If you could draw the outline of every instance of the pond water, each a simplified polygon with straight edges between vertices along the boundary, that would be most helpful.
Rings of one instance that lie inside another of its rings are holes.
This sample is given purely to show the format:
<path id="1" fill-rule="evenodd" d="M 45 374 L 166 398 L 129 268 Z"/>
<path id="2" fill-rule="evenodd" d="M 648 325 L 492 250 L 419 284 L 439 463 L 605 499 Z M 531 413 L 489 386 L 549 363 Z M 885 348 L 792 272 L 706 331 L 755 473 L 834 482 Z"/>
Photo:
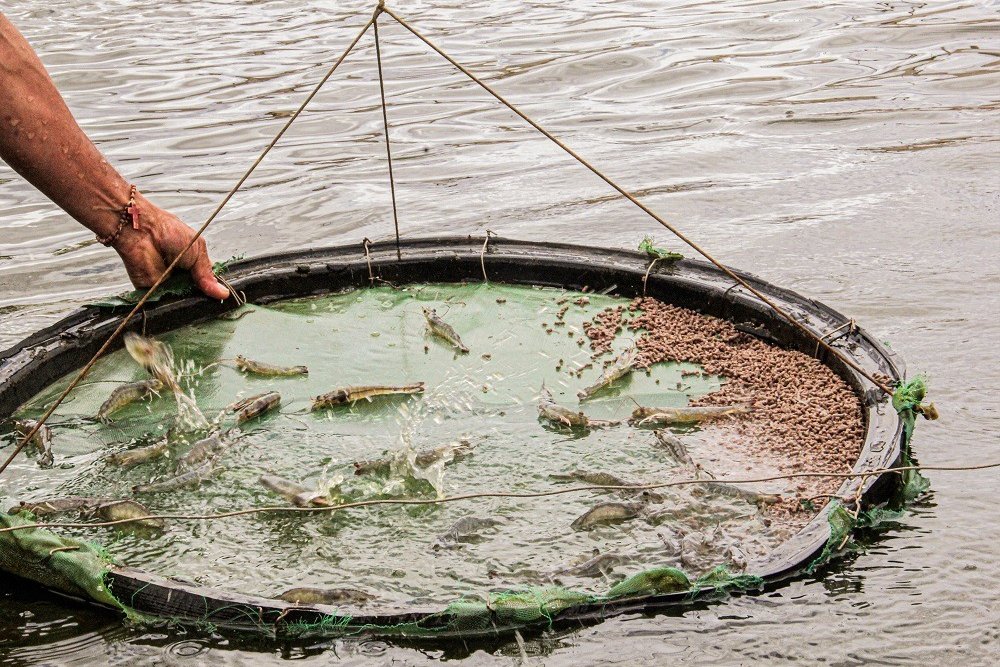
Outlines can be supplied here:
<path id="1" fill-rule="evenodd" d="M 40 477 L 30 456 L 10 467 L 3 506 L 67 496 L 137 498 L 156 514 L 208 514 L 221 510 L 286 504 L 258 481 L 265 474 L 291 480 L 335 503 L 553 490 L 587 481 L 561 475 L 604 473 L 619 478 L 604 484 L 652 484 L 691 477 L 697 471 L 669 455 L 650 429 L 625 424 L 635 405 L 677 406 L 718 389 L 724 378 L 689 376 L 694 364 L 660 364 L 635 372 L 578 406 L 575 393 L 602 373 L 583 337 L 583 322 L 622 299 L 590 294 L 582 306 L 570 302 L 585 295 L 554 290 L 482 285 L 367 289 L 246 309 L 238 321 L 222 319 L 180 329 L 160 339 L 170 347 L 181 385 L 215 424 L 208 430 L 186 427 L 170 395 L 136 402 L 98 421 L 94 417 L 113 388 L 146 374 L 123 350 L 101 359 L 77 394 L 51 417 L 58 465 Z M 627 576 L 655 566 L 679 567 L 696 578 L 721 563 L 738 572 L 798 530 L 802 522 L 772 521 L 751 501 L 682 487 L 645 497 L 639 492 L 584 493 L 522 499 L 489 498 L 443 506 L 383 506 L 319 515 L 259 515 L 240 520 L 171 526 L 163 532 L 83 530 L 81 536 L 97 541 L 122 563 L 201 584 L 269 597 L 298 586 L 359 589 L 374 597 L 365 611 L 447 605 L 460 597 L 556 583 L 598 595 Z M 721 455 L 714 442 L 737 434 L 725 423 L 702 429 L 690 424 L 676 427 L 691 458 L 716 475 L 773 475 L 773 467 L 743 468 L 743 463 Z M 340 386 L 403 385 L 423 382 L 423 392 L 314 410 L 313 398 Z M 159 491 L 140 488 L 173 479 L 202 463 L 183 459 L 208 432 L 223 433 L 224 445 L 203 482 Z M 539 419 L 538 402 L 543 385 L 553 400 L 615 426 L 578 430 Z M 225 404 L 266 391 L 281 393 L 281 408 L 238 425 Z M 463 354 L 426 331 L 424 307 L 443 313 L 472 352 Z M 280 377 L 245 374 L 232 361 L 239 355 L 285 367 L 306 364 L 308 375 Z M 167 438 L 170 452 L 125 469 L 109 457 Z M 598 503 L 614 503 L 636 515 L 625 521 L 575 523 Z M 27 403 L 19 417 L 37 417 L 67 385 L 72 374 Z M 569 302 L 557 333 L 543 334 L 539 325 Z M 494 524 L 452 529 L 463 518 Z M 608 562 L 581 570 L 577 567 L 598 555 Z M 468 456 L 449 447 L 458 441 L 469 445 Z M 793 483 L 771 483 L 778 495 Z M 578 378 L 570 369 L 594 365 Z"/>
<path id="2" fill-rule="evenodd" d="M 943 419 L 918 427 L 914 449 L 924 465 L 972 465 L 997 456 L 1000 318 L 998 249 L 1000 197 L 1000 9 L 996 2 L 787 2 L 413 2 L 397 10 L 549 128 L 728 263 L 830 304 L 890 343 L 915 371 L 925 371 Z M 143 632 L 110 617 L 18 587 L 0 586 L 0 659 L 12 663 L 170 663 L 211 659 L 242 665 L 292 657 L 326 662 L 415 664 L 462 657 L 471 663 L 581 664 L 793 662 L 924 664 L 957 659 L 973 665 L 1000 661 L 1000 613 L 994 600 L 1000 520 L 992 495 L 996 472 L 932 472 L 932 492 L 861 554 L 761 596 L 748 596 L 653 617 L 631 616 L 573 632 L 499 645 L 416 648 L 369 640 L 280 647 L 170 631 Z M 206 216 L 372 11 L 370 4 L 293 2 L 143 3 L 20 0 L 3 10 L 32 41 L 83 126 L 116 165 L 154 199 L 196 224 Z M 657 226 L 471 86 L 388 21 L 382 25 L 401 230 L 406 237 L 494 231 L 508 237 L 633 248 L 646 233 L 673 244 Z M 368 38 L 210 229 L 208 240 L 216 259 L 390 236 L 391 218 L 373 51 Z M 127 288 L 117 257 L 5 168 L 0 168 L 0 347 L 9 345 L 88 300 Z"/>

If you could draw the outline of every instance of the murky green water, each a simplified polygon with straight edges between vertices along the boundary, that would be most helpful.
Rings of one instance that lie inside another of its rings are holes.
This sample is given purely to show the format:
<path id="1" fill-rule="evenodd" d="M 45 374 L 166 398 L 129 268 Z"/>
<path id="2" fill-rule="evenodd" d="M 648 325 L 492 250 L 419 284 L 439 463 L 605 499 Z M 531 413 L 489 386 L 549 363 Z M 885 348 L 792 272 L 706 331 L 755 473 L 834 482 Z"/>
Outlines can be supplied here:
<path id="1" fill-rule="evenodd" d="M 726 262 L 827 303 L 852 317 L 903 355 L 912 372 L 926 371 L 943 419 L 918 427 L 915 449 L 924 464 L 971 465 L 997 456 L 1000 319 L 996 172 L 1000 171 L 1000 20 L 993 0 L 922 2 L 632 2 L 409 2 L 396 6 L 419 27 Z M 190 222 L 201 222 L 373 9 L 366 2 L 94 2 L 18 0 L 1 8 L 33 42 L 82 125 L 127 177 Z M 528 664 L 542 664 L 936 663 L 995 664 L 1000 658 L 1000 617 L 994 593 L 1000 570 L 994 473 L 931 473 L 933 493 L 863 554 L 768 593 L 656 617 L 632 616 L 527 643 Z M 408 236 L 495 231 L 510 237 L 630 248 L 656 227 L 460 80 L 390 24 L 383 27 L 402 234 Z M 369 40 L 345 67 L 208 232 L 217 258 L 386 237 L 391 224 L 373 52 Z M 463 657 L 472 665 L 519 662 L 517 645 L 421 650 L 378 642 L 341 642 L 294 648 L 126 628 L 119 619 L 1 582 L 0 587 L 0 659 L 15 664 L 171 664 L 207 661 L 254 665 L 287 658 L 342 664 L 419 664 Z M 10 345 L 88 300 L 124 290 L 127 281 L 116 256 L 0 165 L 0 345 Z M 5 474 L 0 484 L 26 486 L 29 481 Z"/>
<path id="2" fill-rule="evenodd" d="M 600 359 L 578 377 L 570 371 L 593 362 L 582 323 L 620 299 L 591 294 L 583 306 L 572 302 L 583 294 L 482 284 L 369 289 L 254 308 L 238 321 L 218 320 L 172 332 L 161 339 L 170 345 L 185 388 L 219 430 L 234 428 L 234 417 L 223 408 L 238 398 L 273 390 L 282 394 L 281 409 L 230 431 L 230 447 L 215 464 L 215 474 L 198 487 L 136 494 L 155 513 L 203 513 L 287 503 L 258 483 L 262 474 L 279 475 L 344 502 L 393 498 L 429 498 L 475 493 L 547 491 L 569 483 L 551 477 L 576 471 L 610 473 L 626 483 L 651 484 L 695 474 L 669 456 L 650 431 L 626 425 L 577 432 L 538 419 L 537 399 L 543 384 L 562 403 L 598 419 L 625 421 L 636 404 L 676 407 L 719 387 L 722 378 L 681 376 L 692 364 L 660 364 L 633 374 L 578 407 L 575 394 L 601 374 Z M 628 575 L 659 564 L 680 567 L 697 577 L 721 563 L 737 571 L 791 535 L 793 529 L 766 519 L 752 502 L 684 490 L 664 490 L 660 497 L 590 493 L 527 499 L 486 498 L 441 506 L 382 506 L 347 510 L 331 515 L 261 515 L 202 523 L 177 522 L 160 536 L 85 529 L 82 534 L 103 544 L 122 563 L 224 589 L 270 596 L 297 586 L 359 588 L 378 598 L 368 608 L 445 605 L 458 597 L 555 582 L 600 594 Z M 170 395 L 135 404 L 114 414 L 112 425 L 91 419 L 117 382 L 145 375 L 124 350 L 101 360 L 73 400 L 58 409 L 52 419 L 59 467 L 46 475 L 30 474 L 31 460 L 21 459 L 15 469 L 27 485 L 7 487 L 0 502 L 5 506 L 63 496 L 129 497 L 133 488 L 177 475 L 178 461 L 204 433 L 173 431 L 171 455 L 125 470 L 108 463 L 108 455 L 160 440 L 178 415 Z M 423 395 L 363 401 L 352 405 L 310 412 L 312 397 L 346 385 L 419 383 L 427 385 Z M 711 445 L 728 427 L 711 425 L 712 439 L 696 428 L 677 431 L 695 460 L 719 475 L 729 473 Z M 635 504 L 641 516 L 625 522 L 577 530 L 571 523 L 601 501 Z M 284 366 L 306 364 L 309 376 L 292 378 L 250 377 L 233 367 L 237 355 Z M 471 457 L 423 466 L 405 462 L 405 452 L 428 450 L 462 439 L 474 447 Z M 471 352 L 463 355 L 428 333 L 422 308 L 434 308 L 458 330 Z M 464 517 L 495 519 L 500 523 L 451 540 L 449 528 Z M 399 457 L 386 474 L 355 475 L 354 461 Z M 21 413 L 34 417 L 69 382 L 69 376 L 30 402 Z M 588 573 L 570 570 L 599 553 L 618 561 Z M 570 310 L 557 320 L 563 302 Z M 766 489 L 782 493 L 781 482 Z"/>

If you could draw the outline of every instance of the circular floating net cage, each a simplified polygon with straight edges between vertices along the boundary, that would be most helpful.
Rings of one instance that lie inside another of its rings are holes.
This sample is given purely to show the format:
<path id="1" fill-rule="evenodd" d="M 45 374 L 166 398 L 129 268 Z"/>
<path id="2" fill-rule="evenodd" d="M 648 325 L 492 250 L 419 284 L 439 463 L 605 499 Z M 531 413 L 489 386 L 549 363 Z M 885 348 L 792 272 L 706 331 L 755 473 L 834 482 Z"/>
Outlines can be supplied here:
<path id="1" fill-rule="evenodd" d="M 9 467 L 0 497 L 5 512 L 0 533 L 0 569 L 51 589 L 147 620 L 165 620 L 287 636 L 371 634 L 417 637 L 470 637 L 583 623 L 766 586 L 824 563 L 845 545 L 853 528 L 921 482 L 919 478 L 879 472 L 907 460 L 908 438 L 922 393 L 918 382 L 904 386 L 901 360 L 851 321 L 823 305 L 745 274 L 740 275 L 863 370 L 902 387 L 889 397 L 712 266 L 688 260 L 655 262 L 645 253 L 497 239 L 445 238 L 339 247 L 234 262 L 225 275 L 248 305 L 171 295 L 148 305 L 130 327 L 170 346 L 180 397 L 163 387 L 115 405 L 104 403 L 118 387 L 150 377 L 122 348 L 105 356 L 50 420 L 54 464 L 30 449 Z M 128 299 L 89 306 L 0 355 L 0 418 L 36 419 L 122 320 Z M 237 412 L 271 391 L 279 394 L 256 416 Z M 147 513 L 162 517 L 108 527 L 93 524 Z M 365 386 L 395 387 L 390 394 L 336 392 Z M 2 451 L 12 451 L 16 434 L 8 426 Z M 187 520 L 244 509 L 246 513 L 209 520 Z"/>

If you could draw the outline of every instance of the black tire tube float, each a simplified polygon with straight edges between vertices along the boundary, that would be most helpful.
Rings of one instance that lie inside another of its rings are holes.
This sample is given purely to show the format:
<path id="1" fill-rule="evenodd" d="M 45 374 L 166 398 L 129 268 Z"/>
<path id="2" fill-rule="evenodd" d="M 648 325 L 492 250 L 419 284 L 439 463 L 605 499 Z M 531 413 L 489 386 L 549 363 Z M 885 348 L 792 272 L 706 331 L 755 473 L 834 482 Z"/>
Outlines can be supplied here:
<path id="1" fill-rule="evenodd" d="M 484 238 L 469 237 L 418 238 L 401 243 L 399 259 L 395 242 L 372 243 L 347 245 L 270 255 L 232 263 L 225 278 L 253 304 L 370 286 L 370 269 L 380 284 L 482 282 L 484 265 L 489 281 L 602 292 L 624 297 L 640 296 L 651 258 L 638 252 L 552 243 L 527 242 L 491 237 L 483 254 Z M 115 597 L 140 613 L 194 623 L 207 621 L 219 629 L 264 631 L 280 637 L 288 626 L 316 624 L 346 611 L 323 605 L 306 606 L 194 585 L 128 567 L 112 567 L 106 580 Z M 0 353 L 0 419 L 7 418 L 34 395 L 71 370 L 82 367 L 118 325 L 128 310 L 87 306 Z M 657 262 L 648 275 L 644 293 L 665 302 L 728 320 L 740 329 L 778 346 L 817 355 L 817 343 L 711 264 L 686 259 L 675 262 Z M 866 371 L 900 381 L 905 373 L 901 359 L 861 328 L 845 327 L 850 320 L 827 306 L 744 273 L 738 274 L 819 336 L 844 328 L 835 338 L 837 349 Z M 867 432 L 854 472 L 892 467 L 901 461 L 902 422 L 889 403 L 888 397 L 835 356 L 820 349 L 817 356 L 860 395 Z M 821 551 L 830 536 L 827 505 L 805 528 L 762 559 L 749 564 L 747 571 L 762 576 L 767 586 L 795 575 Z M 707 587 L 693 595 L 687 592 L 589 603 L 565 609 L 544 622 L 545 627 L 565 627 L 596 622 L 623 613 L 649 612 L 718 593 Z M 232 298 L 222 303 L 194 296 L 152 303 L 129 326 L 153 335 L 212 318 L 236 307 Z M 378 630 L 406 624 L 415 630 L 413 637 L 469 636 L 468 631 L 449 631 L 449 617 L 440 607 L 389 613 L 351 615 L 344 631 L 392 634 Z M 885 474 L 844 481 L 838 494 L 853 493 L 862 484 L 864 505 L 876 504 L 889 498 L 899 485 L 899 475 Z M 501 635 L 514 626 L 480 629 L 479 635 Z M 123 346 L 119 338 L 111 349 Z"/>

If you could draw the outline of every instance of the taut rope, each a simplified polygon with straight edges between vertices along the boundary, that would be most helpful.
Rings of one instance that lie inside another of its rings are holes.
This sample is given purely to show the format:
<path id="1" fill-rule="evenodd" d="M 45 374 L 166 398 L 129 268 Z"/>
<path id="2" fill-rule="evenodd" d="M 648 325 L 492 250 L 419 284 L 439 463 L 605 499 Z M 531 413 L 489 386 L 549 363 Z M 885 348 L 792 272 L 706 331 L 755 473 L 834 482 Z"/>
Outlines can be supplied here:
<path id="1" fill-rule="evenodd" d="M 196 242 L 321 89 L 371 26 L 374 30 L 382 112 L 385 133 L 396 242 L 397 258 L 401 258 L 400 241 L 382 62 L 377 19 L 383 13 L 387 14 L 403 27 L 522 119 L 714 265 L 724 273 L 775 311 L 781 317 L 817 342 L 817 350 L 822 347 L 884 392 L 892 394 L 892 387 L 865 370 L 799 321 L 630 193 L 463 66 L 392 10 L 385 7 L 384 0 L 380 0 L 373 14 L 346 49 L 238 181 L 224 197 L 184 248 L 175 258 L 125 317 L 114 331 L 0 466 L 0 474 L 4 471 L 73 389 L 85 378 L 96 362 L 108 349 L 159 286 L 164 282 L 183 256 Z M 485 279 L 485 260 L 481 258 Z M 490 239 L 488 231 L 484 249 Z"/>
<path id="2" fill-rule="evenodd" d="M 481 492 L 427 499 L 384 499 L 361 501 L 326 507 L 273 506 L 248 508 L 213 514 L 174 514 L 150 515 L 112 521 L 88 523 L 68 522 L 37 523 L 0 529 L 0 533 L 37 528 L 84 528 L 107 527 L 149 520 L 168 520 L 207 521 L 261 513 L 332 513 L 340 510 L 385 505 L 435 505 L 484 498 L 512 498 L 521 499 L 547 497 L 573 493 L 616 490 L 638 491 L 721 482 L 727 484 L 744 484 L 798 478 L 864 478 L 884 474 L 901 474 L 908 471 L 962 471 L 1000 468 L 1000 462 L 967 466 L 904 466 L 893 468 L 881 468 L 855 473 L 803 472 L 744 479 L 691 479 L 643 485 L 589 485 L 535 492 Z"/>

